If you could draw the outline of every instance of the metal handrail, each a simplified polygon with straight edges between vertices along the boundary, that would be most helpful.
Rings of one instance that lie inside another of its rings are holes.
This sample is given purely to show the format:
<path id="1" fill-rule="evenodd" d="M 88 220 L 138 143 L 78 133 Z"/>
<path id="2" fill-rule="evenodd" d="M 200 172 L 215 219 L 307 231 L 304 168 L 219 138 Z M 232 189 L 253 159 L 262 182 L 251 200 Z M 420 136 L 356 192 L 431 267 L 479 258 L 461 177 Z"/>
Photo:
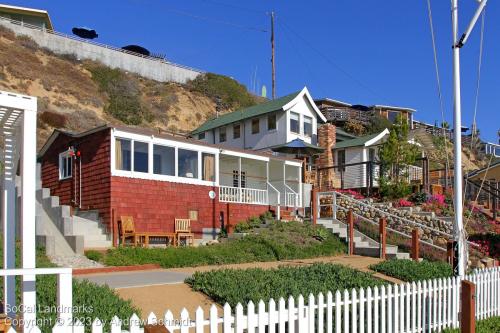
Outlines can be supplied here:
<path id="1" fill-rule="evenodd" d="M 171 62 L 164 59 L 159 58 L 145 55 L 105 44 L 100 43 L 77 37 L 69 35 L 50 29 L 48 29 L 26 23 L 6 17 L 0 16 L 0 20 L 7 21 L 13 24 L 19 25 L 33 30 L 36 30 L 66 38 L 100 47 L 127 54 L 167 64 L 177 67 L 194 71 L 201 74 L 206 72 L 192 67 Z"/>

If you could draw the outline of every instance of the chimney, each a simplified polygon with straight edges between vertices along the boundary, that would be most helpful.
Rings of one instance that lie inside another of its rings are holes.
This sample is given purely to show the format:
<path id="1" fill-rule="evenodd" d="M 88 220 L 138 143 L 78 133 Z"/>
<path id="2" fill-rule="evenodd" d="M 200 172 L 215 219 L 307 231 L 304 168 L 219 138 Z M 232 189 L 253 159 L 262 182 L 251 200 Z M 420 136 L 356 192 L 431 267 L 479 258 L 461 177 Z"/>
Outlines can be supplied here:
<path id="1" fill-rule="evenodd" d="M 317 165 L 320 168 L 333 166 L 335 163 L 333 154 L 332 149 L 335 145 L 336 141 L 336 129 L 335 125 L 327 123 L 328 124 L 321 125 L 318 129 L 318 145 L 324 149 L 323 153 L 319 157 Z M 330 168 L 319 171 L 319 186 L 321 190 L 329 190 L 334 187 L 335 175 L 334 169 Z"/>

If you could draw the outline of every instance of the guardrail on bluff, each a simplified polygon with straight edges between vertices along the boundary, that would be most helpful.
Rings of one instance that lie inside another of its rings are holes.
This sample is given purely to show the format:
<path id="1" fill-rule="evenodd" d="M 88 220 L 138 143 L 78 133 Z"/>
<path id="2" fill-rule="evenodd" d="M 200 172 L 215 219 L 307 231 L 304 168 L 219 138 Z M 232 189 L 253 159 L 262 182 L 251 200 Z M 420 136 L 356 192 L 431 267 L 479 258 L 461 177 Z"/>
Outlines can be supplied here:
<path id="1" fill-rule="evenodd" d="M 183 84 L 190 80 L 194 79 L 199 75 L 204 73 L 204 71 L 175 63 L 155 57 L 147 56 L 108 45 L 72 36 L 52 30 L 43 29 L 43 28 L 0 16 L 0 25 L 12 30 L 17 35 L 25 35 L 30 37 L 41 47 L 46 48 L 57 54 L 73 54 L 79 59 L 86 59 L 98 61 L 112 68 L 118 68 L 151 79 L 162 82 L 175 82 Z"/>

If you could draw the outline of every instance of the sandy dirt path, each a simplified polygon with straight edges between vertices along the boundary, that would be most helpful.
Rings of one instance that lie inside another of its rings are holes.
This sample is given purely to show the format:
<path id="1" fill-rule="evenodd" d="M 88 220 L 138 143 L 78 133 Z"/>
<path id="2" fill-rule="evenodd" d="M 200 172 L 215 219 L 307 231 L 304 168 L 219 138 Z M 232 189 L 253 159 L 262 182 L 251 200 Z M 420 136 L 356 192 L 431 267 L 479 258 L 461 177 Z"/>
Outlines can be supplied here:
<path id="1" fill-rule="evenodd" d="M 130 299 L 135 306 L 139 308 L 144 319 L 148 316 L 150 312 L 154 312 L 158 317 L 163 317 L 166 310 L 171 310 L 175 317 L 178 317 L 182 309 L 186 308 L 190 313 L 194 313 L 197 307 L 200 305 L 207 314 L 213 302 L 211 299 L 202 293 L 193 291 L 189 286 L 183 283 L 169 284 L 122 288 L 115 289 L 123 299 Z M 318 262 L 340 264 L 356 269 L 367 272 L 372 272 L 367 268 L 371 265 L 380 262 L 380 259 L 368 257 L 343 255 L 341 256 L 291 260 L 275 262 L 264 262 L 237 264 L 214 266 L 207 266 L 167 269 L 166 271 L 186 274 L 190 275 L 196 272 L 202 272 L 212 270 L 228 268 L 242 269 L 249 268 L 261 268 L 265 269 L 276 268 L 283 265 L 300 266 L 310 265 Z M 400 283 L 400 280 L 377 273 L 373 276 L 395 283 Z M 221 306 L 216 305 L 221 312 Z"/>

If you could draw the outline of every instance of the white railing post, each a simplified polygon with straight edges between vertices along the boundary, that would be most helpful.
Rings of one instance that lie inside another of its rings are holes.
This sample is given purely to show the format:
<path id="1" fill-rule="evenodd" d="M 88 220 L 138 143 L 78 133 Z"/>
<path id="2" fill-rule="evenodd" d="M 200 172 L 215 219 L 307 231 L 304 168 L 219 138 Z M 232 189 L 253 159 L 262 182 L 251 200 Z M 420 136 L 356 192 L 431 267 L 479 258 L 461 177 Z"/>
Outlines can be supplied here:
<path id="1" fill-rule="evenodd" d="M 67 325 L 72 324 L 72 308 L 73 302 L 72 297 L 73 293 L 72 286 L 72 275 L 71 270 L 67 273 L 59 273 L 57 281 L 58 285 L 57 292 L 57 305 L 59 310 L 58 317 L 59 321 Z"/>
<path id="2" fill-rule="evenodd" d="M 337 193 L 335 192 L 333 192 L 333 196 L 332 203 L 333 207 L 332 208 L 333 219 L 336 220 L 337 218 Z"/>

